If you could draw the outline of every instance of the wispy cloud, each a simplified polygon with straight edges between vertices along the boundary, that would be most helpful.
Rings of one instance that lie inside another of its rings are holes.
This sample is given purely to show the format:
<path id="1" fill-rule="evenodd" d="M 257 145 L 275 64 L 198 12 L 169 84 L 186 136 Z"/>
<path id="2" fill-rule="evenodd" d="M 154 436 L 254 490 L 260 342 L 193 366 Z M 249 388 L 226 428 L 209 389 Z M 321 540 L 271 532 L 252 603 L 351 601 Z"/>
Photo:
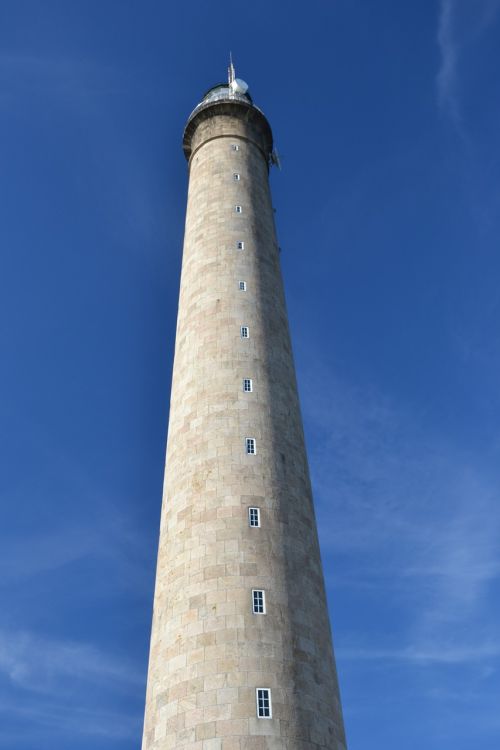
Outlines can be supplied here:
<path id="1" fill-rule="evenodd" d="M 46 735 L 48 743 L 55 736 L 76 738 L 87 735 L 107 737 L 111 739 L 139 739 L 143 715 L 137 708 L 142 702 L 145 676 L 142 669 L 125 658 L 120 658 L 90 644 L 73 641 L 49 639 L 30 632 L 21 633 L 3 630 L 0 633 L 0 720 L 2 724 L 0 747 L 10 747 L 20 744 L 24 747 L 32 740 L 35 747 Z"/>
<path id="2" fill-rule="evenodd" d="M 389 662 L 393 661 L 400 662 L 408 662 L 425 665 L 438 664 L 460 664 L 488 660 L 500 657 L 500 641 L 489 643 L 476 643 L 468 645 L 460 645 L 440 644 L 433 647 L 425 648 L 414 646 L 408 646 L 404 648 L 382 649 L 342 648 L 337 650 L 337 656 L 346 660 L 379 661 Z"/>
<path id="3" fill-rule="evenodd" d="M 23 703 L 19 701 L 0 699 L 0 717 L 3 717 L 3 725 L 0 740 L 0 747 L 9 748 L 21 744 L 26 747 L 28 740 L 32 742 L 32 747 L 37 747 L 43 738 L 49 742 L 56 737 L 78 738 L 82 736 L 106 737 L 111 740 L 135 739 L 139 741 L 142 723 L 142 715 L 133 715 L 125 712 L 111 711 L 95 708 L 91 709 L 80 706 L 72 706 L 62 705 L 52 702 Z M 6 720 L 16 719 L 16 726 L 11 731 L 5 726 Z"/>
<path id="4" fill-rule="evenodd" d="M 0 672 L 7 676 L 15 685 L 29 691 L 47 694 L 60 694 L 70 689 L 75 690 L 84 684 L 95 683 L 113 683 L 114 689 L 118 688 L 127 690 L 143 683 L 144 676 L 138 667 L 103 652 L 89 644 L 67 641 L 57 641 L 40 637 L 31 633 L 16 633 L 0 630 Z"/>
<path id="5" fill-rule="evenodd" d="M 441 59 L 436 81 L 439 107 L 450 115 L 456 125 L 460 125 L 461 121 L 457 90 L 457 74 L 458 50 L 454 27 L 455 15 L 455 0 L 441 0 L 440 7 L 437 36 Z"/>
<path id="6" fill-rule="evenodd" d="M 476 0 L 472 4 L 458 0 L 440 0 L 438 21 L 437 40 L 440 56 L 440 64 L 436 79 L 438 104 L 442 112 L 449 116 L 460 134 L 465 136 L 460 101 L 459 82 L 459 64 L 464 48 L 470 43 L 477 40 L 495 21 L 500 9 L 500 0 Z"/>
<path id="7" fill-rule="evenodd" d="M 150 590 L 151 580 L 149 563 L 151 554 L 143 532 L 137 527 L 133 511 L 124 504 L 115 487 L 110 484 L 98 482 L 84 462 L 60 441 L 59 437 L 33 420 L 25 420 L 23 425 L 30 442 L 30 449 L 35 445 L 40 465 L 36 468 L 40 492 L 49 498 L 44 506 L 45 514 L 33 515 L 32 523 L 23 523 L 16 533 L 4 534 L 0 548 L 0 591 L 22 584 L 26 587 L 30 579 L 35 582 L 46 575 L 54 581 L 57 576 L 64 576 L 72 564 L 86 562 L 105 566 L 108 582 L 113 579 L 113 586 L 133 588 L 139 593 Z M 15 473 L 4 480 L 0 493 L 0 505 L 15 507 L 24 505 L 31 492 L 31 476 Z M 56 512 L 61 498 L 65 498 L 66 513 Z M 52 469 L 57 465 L 56 480 Z M 50 499 L 57 504 L 50 506 Z"/>
<path id="8" fill-rule="evenodd" d="M 67 568 L 76 563 L 102 566 L 115 587 L 133 589 L 139 594 L 149 590 L 151 583 L 149 564 L 150 551 L 147 546 L 145 534 L 134 528 L 132 515 L 128 516 L 125 511 L 120 511 L 109 499 L 107 506 L 103 503 L 97 520 L 94 506 L 95 496 L 87 501 L 88 512 L 87 517 L 72 506 L 73 517 L 55 521 L 51 530 L 30 530 L 23 533 L 23 538 L 5 539 L 2 543 L 0 559 L 0 590 L 23 583 L 26 587 L 28 581 L 35 582 L 45 576 L 55 580 L 60 576 L 70 575 Z"/>
<path id="9" fill-rule="evenodd" d="M 352 591 L 359 587 L 360 596 L 388 597 L 401 614 L 400 622 L 407 624 L 391 634 L 390 643 L 376 630 L 360 632 L 358 643 L 343 644 L 338 650 L 340 658 L 420 664 L 428 667 L 458 663 L 477 664 L 500 656 L 500 640 L 496 625 L 497 613 L 492 588 L 500 579 L 500 522 L 497 473 L 481 460 L 426 428 L 425 419 L 369 387 L 348 384 L 338 379 L 328 367 L 319 365 L 320 357 L 311 356 L 315 368 L 304 382 L 303 399 L 306 424 L 315 435 L 310 451 L 323 554 L 336 559 L 334 585 L 345 585 Z M 328 391 L 318 386 L 318 380 L 329 385 Z"/>

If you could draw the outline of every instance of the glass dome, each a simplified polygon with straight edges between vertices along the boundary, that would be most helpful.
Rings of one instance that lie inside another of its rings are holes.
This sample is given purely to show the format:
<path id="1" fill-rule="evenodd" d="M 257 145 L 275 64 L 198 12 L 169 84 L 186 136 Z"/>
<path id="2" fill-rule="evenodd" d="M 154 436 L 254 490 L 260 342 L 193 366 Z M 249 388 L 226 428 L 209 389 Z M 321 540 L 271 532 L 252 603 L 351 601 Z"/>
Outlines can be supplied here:
<path id="1" fill-rule="evenodd" d="M 202 101 L 203 104 L 223 99 L 237 99 L 248 102 L 253 103 L 252 98 L 248 92 L 242 93 L 233 91 L 227 83 L 220 83 L 208 90 L 205 94 Z"/>

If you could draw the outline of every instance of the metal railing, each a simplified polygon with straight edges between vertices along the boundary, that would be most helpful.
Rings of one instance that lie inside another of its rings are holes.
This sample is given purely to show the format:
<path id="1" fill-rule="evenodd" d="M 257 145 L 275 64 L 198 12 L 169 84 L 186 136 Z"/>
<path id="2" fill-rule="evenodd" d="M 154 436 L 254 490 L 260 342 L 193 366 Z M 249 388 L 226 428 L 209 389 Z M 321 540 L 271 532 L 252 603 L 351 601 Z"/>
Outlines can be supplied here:
<path id="1" fill-rule="evenodd" d="M 188 121 L 199 111 L 206 107 L 206 106 L 218 101 L 240 101 L 254 108 L 262 114 L 263 114 L 262 110 L 253 103 L 246 95 L 242 94 L 229 92 L 229 88 L 225 90 L 211 94 L 202 100 L 193 110 L 189 116 Z"/>

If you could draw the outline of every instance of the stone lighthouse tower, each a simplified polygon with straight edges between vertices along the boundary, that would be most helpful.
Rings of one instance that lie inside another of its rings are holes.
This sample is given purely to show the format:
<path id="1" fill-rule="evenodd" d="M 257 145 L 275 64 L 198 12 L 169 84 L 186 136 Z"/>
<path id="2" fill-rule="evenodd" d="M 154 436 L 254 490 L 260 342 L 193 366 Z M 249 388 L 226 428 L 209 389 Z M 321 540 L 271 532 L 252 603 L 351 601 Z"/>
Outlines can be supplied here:
<path id="1" fill-rule="evenodd" d="M 143 750 L 345 750 L 345 739 L 287 317 L 268 177 L 273 151 L 271 127 L 230 65 L 228 83 L 211 88 L 189 117 L 182 144 L 189 166 L 189 185 L 167 451 L 167 458 L 148 677 Z"/>

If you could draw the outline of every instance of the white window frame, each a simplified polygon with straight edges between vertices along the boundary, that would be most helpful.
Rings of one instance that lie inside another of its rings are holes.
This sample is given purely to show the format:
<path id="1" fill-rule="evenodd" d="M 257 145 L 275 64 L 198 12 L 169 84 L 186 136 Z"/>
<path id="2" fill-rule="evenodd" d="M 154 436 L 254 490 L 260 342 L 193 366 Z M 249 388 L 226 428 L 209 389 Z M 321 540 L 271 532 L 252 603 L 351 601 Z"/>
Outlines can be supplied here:
<path id="1" fill-rule="evenodd" d="M 236 181 L 240 181 L 241 177 L 241 175 L 240 174 L 235 172 L 234 174 L 233 172 L 233 180 Z"/>
<path id="2" fill-rule="evenodd" d="M 253 614 L 258 615 L 266 615 L 266 601 L 265 590 L 259 589 L 252 589 L 252 610 Z M 256 594 L 261 594 L 261 597 L 256 597 Z M 262 606 L 262 612 L 257 608 Z"/>
<path id="3" fill-rule="evenodd" d="M 244 378 L 243 381 L 243 392 L 248 393 L 254 392 L 253 391 L 253 380 L 250 378 Z M 247 389 L 247 383 L 249 387 Z"/>
<path id="4" fill-rule="evenodd" d="M 250 528 L 261 528 L 261 519 L 260 508 L 255 506 L 248 507 L 248 520 Z M 256 523 L 253 523 L 254 518 L 253 517 L 253 511 L 255 511 Z"/>
<path id="5" fill-rule="evenodd" d="M 239 291 L 247 291 L 246 281 L 241 280 L 237 283 L 239 283 Z"/>
<path id="6" fill-rule="evenodd" d="M 242 206 L 238 204 L 236 205 L 235 206 L 235 213 L 240 214 L 242 214 Z"/>
<path id="7" fill-rule="evenodd" d="M 244 250 L 245 248 L 245 242 L 240 240 L 236 242 L 236 249 L 239 250 Z"/>
<path id="8" fill-rule="evenodd" d="M 256 706 L 257 718 L 262 719 L 272 719 L 272 707 L 271 688 L 256 687 Z M 259 699 L 259 692 L 263 691 L 268 695 L 263 696 L 263 701 L 267 696 L 269 715 L 265 715 L 260 713 Z"/>
<path id="9" fill-rule="evenodd" d="M 239 147 L 240 148 L 238 144 L 231 144 L 231 147 L 232 151 L 239 151 Z"/>
<path id="10" fill-rule="evenodd" d="M 240 335 L 242 339 L 249 339 L 249 327 L 247 326 L 241 326 L 240 329 Z"/>
<path id="11" fill-rule="evenodd" d="M 252 437 L 246 437 L 245 440 L 245 451 L 247 455 L 256 455 L 257 451 L 256 450 L 256 439 Z M 250 448 L 254 448 L 251 451 Z"/>

